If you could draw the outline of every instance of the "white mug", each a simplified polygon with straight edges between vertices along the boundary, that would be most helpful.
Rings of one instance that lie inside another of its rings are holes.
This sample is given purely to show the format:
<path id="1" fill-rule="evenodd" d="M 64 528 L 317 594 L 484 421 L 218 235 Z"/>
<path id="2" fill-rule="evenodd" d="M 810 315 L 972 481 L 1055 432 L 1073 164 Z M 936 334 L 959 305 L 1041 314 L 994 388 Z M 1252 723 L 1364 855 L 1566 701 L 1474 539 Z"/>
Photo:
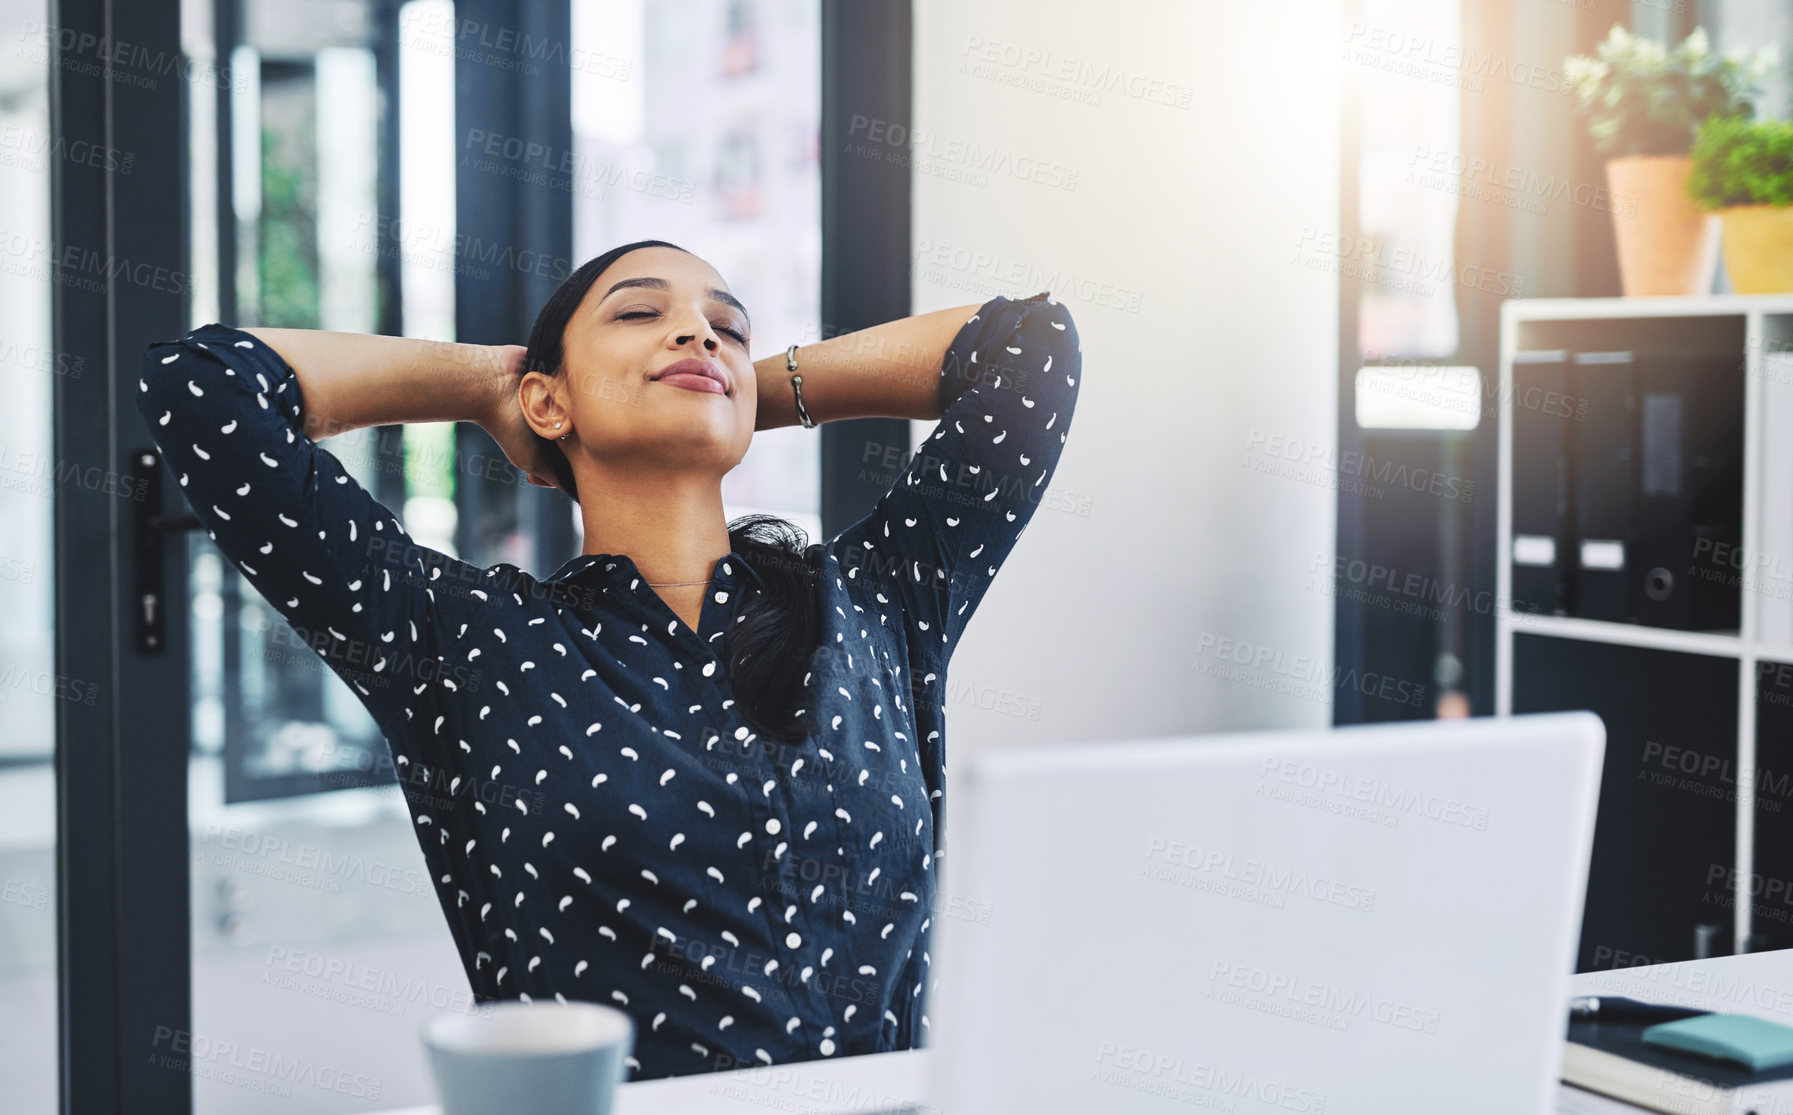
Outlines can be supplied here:
<path id="1" fill-rule="evenodd" d="M 634 1023 L 626 1013 L 600 1004 L 509 1001 L 482 1005 L 472 1013 L 443 1013 L 432 1018 L 421 1028 L 444 1115 L 610 1115 L 616 1089 L 624 1074 L 625 1058 L 633 1051 Z"/>

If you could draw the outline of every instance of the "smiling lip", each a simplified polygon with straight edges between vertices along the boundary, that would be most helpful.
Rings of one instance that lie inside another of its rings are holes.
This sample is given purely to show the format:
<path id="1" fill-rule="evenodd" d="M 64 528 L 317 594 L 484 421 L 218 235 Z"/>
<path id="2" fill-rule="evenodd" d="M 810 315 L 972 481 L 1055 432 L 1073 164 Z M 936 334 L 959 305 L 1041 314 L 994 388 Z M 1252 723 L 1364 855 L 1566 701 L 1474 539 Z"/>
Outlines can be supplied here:
<path id="1" fill-rule="evenodd" d="M 650 377 L 653 381 L 660 381 L 689 390 L 719 394 L 728 394 L 728 385 L 720 368 L 712 362 L 695 358 L 688 358 L 669 365 Z"/>

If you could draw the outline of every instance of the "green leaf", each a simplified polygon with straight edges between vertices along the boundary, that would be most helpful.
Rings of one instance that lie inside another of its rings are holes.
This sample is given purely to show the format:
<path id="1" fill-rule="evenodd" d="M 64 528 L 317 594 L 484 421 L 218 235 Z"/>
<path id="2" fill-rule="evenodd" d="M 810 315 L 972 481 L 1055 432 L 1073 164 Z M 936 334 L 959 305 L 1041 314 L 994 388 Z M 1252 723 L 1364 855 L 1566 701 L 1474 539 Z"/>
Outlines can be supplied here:
<path id="1" fill-rule="evenodd" d="M 1753 116 L 1761 78 L 1767 73 L 1775 50 L 1767 46 L 1749 55 L 1720 56 L 1712 53 L 1704 28 L 1697 28 L 1670 51 L 1650 39 L 1632 35 L 1615 23 L 1592 57 L 1576 55 L 1565 60 L 1564 73 L 1570 76 L 1580 110 L 1588 117 L 1589 131 L 1600 151 L 1609 157 L 1646 154 L 1684 154 L 1690 149 L 1702 123 L 1715 116 Z"/>
<path id="2" fill-rule="evenodd" d="M 1756 121 L 1740 116 L 1711 116 L 1700 130 L 1692 151 L 1692 167 L 1688 181 L 1688 195 L 1699 205 L 1708 209 L 1745 205 L 1793 206 L 1793 124 L 1785 121 Z"/>

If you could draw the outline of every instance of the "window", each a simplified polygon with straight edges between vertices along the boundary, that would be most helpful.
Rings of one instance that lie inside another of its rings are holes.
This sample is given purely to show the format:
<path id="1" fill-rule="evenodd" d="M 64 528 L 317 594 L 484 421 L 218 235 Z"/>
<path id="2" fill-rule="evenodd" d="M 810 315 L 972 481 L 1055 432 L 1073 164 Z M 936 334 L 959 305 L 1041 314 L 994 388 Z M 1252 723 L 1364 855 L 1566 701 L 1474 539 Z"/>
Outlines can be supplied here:
<path id="1" fill-rule="evenodd" d="M 701 255 L 718 269 L 753 316 L 755 360 L 795 343 L 820 340 L 820 10 L 816 0 L 772 3 L 755 0 L 709 0 L 677 5 L 650 4 L 642 0 L 575 0 L 573 8 L 573 116 L 578 172 L 574 189 L 575 260 L 584 261 L 619 243 L 648 238 L 668 240 Z M 723 496 L 728 516 L 765 510 L 788 518 L 820 539 L 820 442 L 817 432 L 795 427 L 756 433 L 744 461 L 724 479 Z"/>

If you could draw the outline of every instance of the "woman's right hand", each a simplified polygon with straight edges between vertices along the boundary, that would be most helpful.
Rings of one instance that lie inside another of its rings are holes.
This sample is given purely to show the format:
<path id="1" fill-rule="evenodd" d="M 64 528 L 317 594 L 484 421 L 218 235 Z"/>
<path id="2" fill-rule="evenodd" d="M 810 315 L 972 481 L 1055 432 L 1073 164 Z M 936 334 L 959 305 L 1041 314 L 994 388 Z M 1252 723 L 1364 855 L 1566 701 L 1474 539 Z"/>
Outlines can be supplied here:
<path id="1" fill-rule="evenodd" d="M 502 371 L 501 387 L 488 418 L 479 424 L 498 444 L 511 464 L 524 473 L 532 484 L 552 488 L 558 487 L 550 461 L 554 450 L 545 444 L 530 427 L 523 416 L 516 388 L 520 380 L 526 348 L 520 345 L 489 346 L 497 353 Z"/>

